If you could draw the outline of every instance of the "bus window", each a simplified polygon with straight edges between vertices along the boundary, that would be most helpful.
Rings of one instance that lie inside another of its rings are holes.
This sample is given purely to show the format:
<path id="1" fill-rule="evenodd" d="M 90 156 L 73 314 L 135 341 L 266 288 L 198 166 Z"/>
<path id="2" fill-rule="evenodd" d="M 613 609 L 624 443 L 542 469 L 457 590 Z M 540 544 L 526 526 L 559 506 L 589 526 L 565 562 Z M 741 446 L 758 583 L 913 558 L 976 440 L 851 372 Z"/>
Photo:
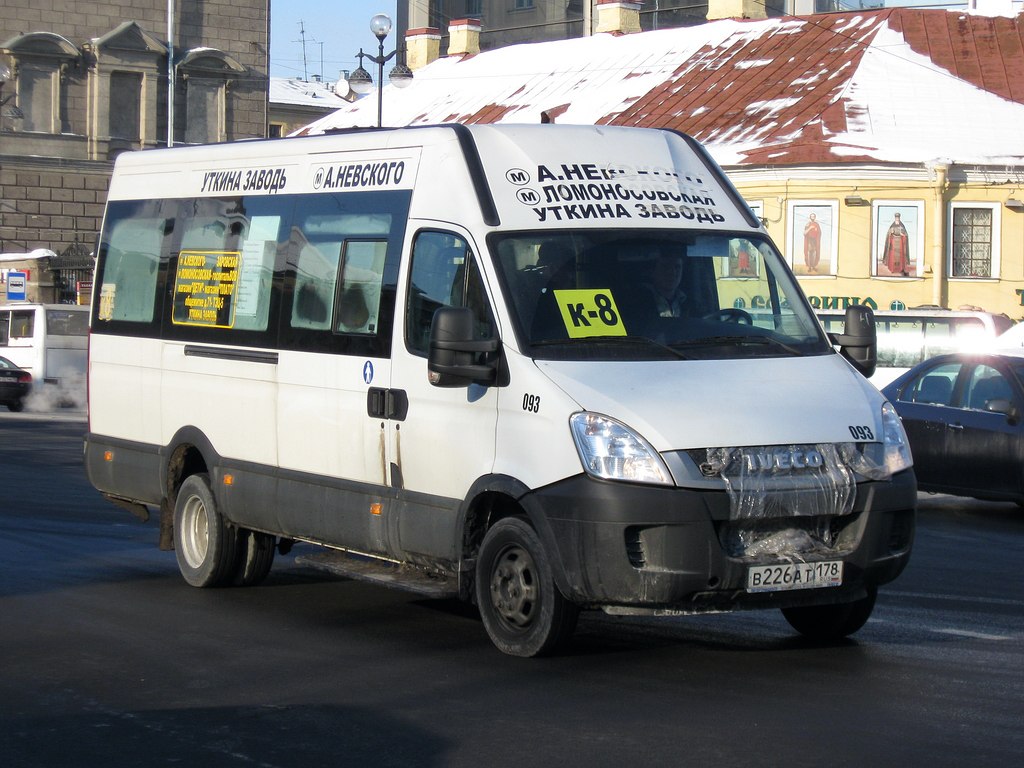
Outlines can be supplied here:
<path id="1" fill-rule="evenodd" d="M 34 334 L 34 330 L 35 310 L 15 310 L 11 312 L 9 339 L 12 342 L 17 339 L 31 339 Z"/>
<path id="2" fill-rule="evenodd" d="M 881 321 L 876 318 L 878 329 L 878 365 L 885 367 L 897 367 L 908 368 L 921 361 L 924 341 L 923 323 L 918 319 L 892 319 Z"/>
<path id="3" fill-rule="evenodd" d="M 46 309 L 46 331 L 49 336 L 86 336 L 88 332 L 88 314 L 81 311 L 58 309 Z"/>

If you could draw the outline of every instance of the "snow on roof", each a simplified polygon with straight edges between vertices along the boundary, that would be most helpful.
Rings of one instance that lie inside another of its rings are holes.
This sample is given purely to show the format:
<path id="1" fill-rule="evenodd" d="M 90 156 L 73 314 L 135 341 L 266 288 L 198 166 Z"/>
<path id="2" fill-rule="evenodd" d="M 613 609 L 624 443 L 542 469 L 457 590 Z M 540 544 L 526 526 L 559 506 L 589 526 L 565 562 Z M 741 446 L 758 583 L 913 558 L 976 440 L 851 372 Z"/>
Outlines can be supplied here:
<path id="1" fill-rule="evenodd" d="M 558 123 L 634 125 L 680 129 L 702 140 L 722 165 L 770 165 L 866 162 L 927 163 L 940 158 L 968 164 L 1024 164 L 1024 24 L 1021 16 L 1006 19 L 944 10 L 894 9 L 761 20 L 720 20 L 696 26 L 624 35 L 601 34 L 568 40 L 503 47 L 471 56 L 444 57 L 417 71 L 408 88 L 384 87 L 383 112 L 385 125 L 512 122 L 539 123 L 544 117 Z M 305 127 L 300 134 L 376 124 L 376 96 L 371 94 Z"/>
<path id="2" fill-rule="evenodd" d="M 344 99 L 337 95 L 332 84 L 320 81 L 309 82 L 295 78 L 270 78 L 269 102 L 274 104 L 308 106 L 323 108 L 337 107 L 349 103 Z"/>

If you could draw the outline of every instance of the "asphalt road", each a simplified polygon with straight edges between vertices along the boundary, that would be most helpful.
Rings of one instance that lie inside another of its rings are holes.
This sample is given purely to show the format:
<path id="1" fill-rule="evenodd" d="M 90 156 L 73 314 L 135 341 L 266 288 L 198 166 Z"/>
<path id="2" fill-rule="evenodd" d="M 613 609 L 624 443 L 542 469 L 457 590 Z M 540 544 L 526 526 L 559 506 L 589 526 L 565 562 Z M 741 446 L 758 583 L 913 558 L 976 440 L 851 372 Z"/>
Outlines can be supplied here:
<path id="1" fill-rule="evenodd" d="M 851 641 L 820 647 L 797 638 L 776 612 L 649 620 L 585 614 L 567 654 L 537 661 L 505 657 L 492 647 L 474 611 L 456 603 L 431 601 L 295 566 L 294 556 L 280 557 L 264 586 L 246 589 L 196 590 L 180 579 L 173 554 L 156 549 L 157 528 L 103 501 L 88 484 L 81 466 L 81 436 L 86 427 L 79 413 L 9 415 L 0 413 L 0 766 L 484 766 L 815 766 L 1008 766 L 1020 763 L 1024 745 L 1024 512 L 1011 505 L 922 495 L 914 555 L 906 574 L 882 591 L 873 618 Z"/>

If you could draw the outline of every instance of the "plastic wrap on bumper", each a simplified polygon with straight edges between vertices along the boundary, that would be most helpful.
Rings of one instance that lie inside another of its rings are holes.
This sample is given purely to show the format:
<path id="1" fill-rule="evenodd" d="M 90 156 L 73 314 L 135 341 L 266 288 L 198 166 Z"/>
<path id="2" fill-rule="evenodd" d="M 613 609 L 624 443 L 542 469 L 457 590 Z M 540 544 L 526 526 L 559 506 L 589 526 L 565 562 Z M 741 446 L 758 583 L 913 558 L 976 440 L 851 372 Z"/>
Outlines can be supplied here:
<path id="1" fill-rule="evenodd" d="M 785 553 L 736 550 L 731 542 L 745 540 L 750 526 L 775 526 L 787 536 L 819 529 L 822 517 L 813 515 L 772 519 L 734 519 L 727 493 L 613 483 L 578 476 L 533 492 L 522 499 L 551 550 L 559 584 L 568 598 L 584 606 L 662 609 L 677 612 L 702 612 L 842 601 L 861 597 L 866 586 L 877 586 L 896 578 L 908 562 L 913 538 L 916 483 L 912 470 L 886 481 L 860 483 L 851 513 L 830 517 L 829 530 L 818 550 L 802 554 L 802 561 L 842 560 L 845 568 L 842 587 L 750 594 L 744 588 L 749 565 L 786 562 Z"/>

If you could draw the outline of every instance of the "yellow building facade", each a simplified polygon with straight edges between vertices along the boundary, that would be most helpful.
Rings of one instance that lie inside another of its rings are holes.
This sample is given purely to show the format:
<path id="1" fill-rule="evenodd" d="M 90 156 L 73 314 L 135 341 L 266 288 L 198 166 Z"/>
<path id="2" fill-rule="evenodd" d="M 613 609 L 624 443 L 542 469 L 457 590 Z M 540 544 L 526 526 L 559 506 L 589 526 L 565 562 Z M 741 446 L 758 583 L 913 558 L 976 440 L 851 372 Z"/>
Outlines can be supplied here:
<path id="1" fill-rule="evenodd" d="M 1024 319 L 1024 168 L 964 167 L 936 163 L 927 167 L 825 168 L 726 168 L 727 172 L 788 259 L 813 306 L 823 309 L 842 309 L 854 302 L 882 310 L 927 306 L 980 309 L 1019 320 Z"/>

